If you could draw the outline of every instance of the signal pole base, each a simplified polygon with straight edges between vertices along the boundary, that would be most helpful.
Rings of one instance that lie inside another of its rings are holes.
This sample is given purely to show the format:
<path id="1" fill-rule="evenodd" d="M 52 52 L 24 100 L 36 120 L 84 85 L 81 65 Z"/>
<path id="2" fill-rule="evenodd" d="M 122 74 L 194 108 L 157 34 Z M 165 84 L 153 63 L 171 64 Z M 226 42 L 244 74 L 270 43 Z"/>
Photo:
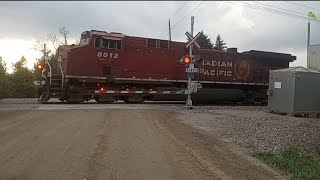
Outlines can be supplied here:
<path id="1" fill-rule="evenodd" d="M 195 107 L 192 106 L 185 106 L 186 108 L 191 110 Z"/>
<path id="2" fill-rule="evenodd" d="M 189 109 L 193 109 L 192 101 L 190 97 L 190 95 L 188 95 L 188 99 L 186 101 L 186 106 L 185 107 Z"/>

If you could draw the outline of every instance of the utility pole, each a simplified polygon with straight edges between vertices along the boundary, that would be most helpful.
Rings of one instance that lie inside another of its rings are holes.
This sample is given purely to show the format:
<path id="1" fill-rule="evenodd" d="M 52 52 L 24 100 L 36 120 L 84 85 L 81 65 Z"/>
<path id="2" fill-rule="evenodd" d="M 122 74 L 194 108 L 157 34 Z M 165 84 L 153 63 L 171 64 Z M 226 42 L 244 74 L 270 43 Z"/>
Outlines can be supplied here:
<path id="1" fill-rule="evenodd" d="M 308 35 L 307 40 L 307 68 L 310 68 L 310 61 L 309 63 L 310 59 L 310 51 L 309 53 L 310 49 L 310 19 L 315 20 L 317 19 L 316 15 L 312 12 L 309 12 L 308 15 L 310 18 L 309 20 L 308 18 L 308 33 L 307 37 Z"/>
<path id="2" fill-rule="evenodd" d="M 169 21 L 169 42 L 171 42 L 171 31 L 170 18 Z"/>
<path id="3" fill-rule="evenodd" d="M 191 94 L 188 94 L 188 98 L 186 102 L 186 106 L 188 107 L 192 107 L 192 105 Z M 193 38 L 193 32 L 194 20 L 194 16 L 191 16 L 191 31 L 190 33 Z M 189 52 L 189 56 L 192 57 L 192 53 L 193 45 L 192 43 L 190 46 Z M 191 77 L 188 77 L 188 90 L 191 86 Z M 194 68 L 194 63 L 193 65 L 192 59 L 189 65 L 189 68 Z"/>
<path id="4" fill-rule="evenodd" d="M 46 67 L 46 44 L 44 44 L 43 55 L 44 59 L 43 57 L 44 64 L 44 67 Z"/>
<path id="5" fill-rule="evenodd" d="M 310 46 L 310 21 L 308 21 L 308 28 L 307 43 L 307 68 L 310 68 L 310 61 L 309 63 L 310 60 L 309 56 L 310 56 L 309 52 Z"/>

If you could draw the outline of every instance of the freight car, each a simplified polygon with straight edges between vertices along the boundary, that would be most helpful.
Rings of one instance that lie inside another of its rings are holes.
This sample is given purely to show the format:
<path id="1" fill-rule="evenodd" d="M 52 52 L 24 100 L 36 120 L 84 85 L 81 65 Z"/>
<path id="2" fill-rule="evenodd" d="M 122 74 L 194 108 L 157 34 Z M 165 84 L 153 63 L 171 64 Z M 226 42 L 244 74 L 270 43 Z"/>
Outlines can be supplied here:
<path id="1" fill-rule="evenodd" d="M 58 67 L 55 72 L 47 62 L 43 74 L 46 83 L 40 86 L 39 102 L 45 102 L 51 98 L 55 98 L 72 103 L 77 103 L 93 99 L 100 103 L 107 103 L 122 100 L 128 103 L 138 103 L 147 100 L 185 100 L 187 96 L 180 92 L 187 87 L 187 79 L 185 70 L 188 65 L 179 60 L 188 53 L 185 42 L 175 42 L 166 40 L 128 36 L 119 33 L 91 30 L 82 33 L 79 45 L 66 45 L 58 47 Z M 250 102 L 259 101 L 266 101 L 267 97 L 266 92 L 268 81 L 269 71 L 271 70 L 289 67 L 289 62 L 295 61 L 296 57 L 289 54 L 276 53 L 253 50 L 239 53 L 236 48 L 230 48 L 225 52 L 193 48 L 193 53 L 199 57 L 195 66 L 200 69 L 193 80 L 201 83 L 204 87 L 191 97 L 196 103 L 203 102 L 231 101 L 235 102 L 240 101 Z"/>

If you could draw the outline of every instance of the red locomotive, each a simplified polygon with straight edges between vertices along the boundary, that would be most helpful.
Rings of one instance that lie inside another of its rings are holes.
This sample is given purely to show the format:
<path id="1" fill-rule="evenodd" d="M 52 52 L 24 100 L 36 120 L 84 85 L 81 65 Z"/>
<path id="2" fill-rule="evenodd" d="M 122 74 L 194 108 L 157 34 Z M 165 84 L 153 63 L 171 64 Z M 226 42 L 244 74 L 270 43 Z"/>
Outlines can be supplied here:
<path id="1" fill-rule="evenodd" d="M 98 102 L 102 103 L 122 100 L 128 103 L 135 103 L 147 100 L 185 100 L 187 96 L 180 92 L 187 87 L 186 65 L 179 60 L 189 52 L 185 42 L 175 42 L 166 40 L 127 36 L 120 33 L 109 33 L 102 31 L 92 30 L 81 33 L 80 45 L 59 46 L 58 51 L 58 68 L 56 72 L 52 72 L 50 65 L 46 63 L 47 74 L 42 77 L 46 77 L 46 83 L 42 85 L 39 101 L 44 102 L 51 98 L 58 98 L 62 101 L 75 103 L 94 99 Z M 227 52 L 199 49 L 195 47 L 192 53 L 200 57 L 195 65 L 199 70 L 193 80 L 200 82 L 203 88 L 192 96 L 194 102 L 217 101 L 244 101 L 249 102 L 266 100 L 266 91 L 268 83 L 269 70 L 289 67 L 289 62 L 295 61 L 296 57 L 289 54 L 276 53 L 260 51 L 250 51 L 238 53 L 236 48 L 229 48 Z"/>

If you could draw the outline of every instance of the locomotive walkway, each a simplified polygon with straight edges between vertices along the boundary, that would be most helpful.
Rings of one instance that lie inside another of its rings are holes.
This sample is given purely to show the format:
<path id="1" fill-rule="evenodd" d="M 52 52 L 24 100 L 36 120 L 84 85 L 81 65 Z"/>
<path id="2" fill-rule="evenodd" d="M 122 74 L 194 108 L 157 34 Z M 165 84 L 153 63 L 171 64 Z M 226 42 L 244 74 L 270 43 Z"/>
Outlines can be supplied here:
<path id="1" fill-rule="evenodd" d="M 38 107 L 31 110 L 11 111 L 0 111 L 0 179 L 30 179 L 34 180 L 53 179 L 61 180 L 66 179 L 88 180 L 93 179 L 137 179 L 141 180 L 190 179 L 284 179 L 279 174 L 259 161 L 249 156 L 231 144 L 211 135 L 206 134 L 177 120 L 177 112 L 169 108 L 151 107 L 145 105 L 109 105 L 104 108 L 86 108 L 91 104 L 75 106 L 77 108 L 53 109 L 58 105 Z M 178 104 L 173 106 L 182 106 Z"/>

